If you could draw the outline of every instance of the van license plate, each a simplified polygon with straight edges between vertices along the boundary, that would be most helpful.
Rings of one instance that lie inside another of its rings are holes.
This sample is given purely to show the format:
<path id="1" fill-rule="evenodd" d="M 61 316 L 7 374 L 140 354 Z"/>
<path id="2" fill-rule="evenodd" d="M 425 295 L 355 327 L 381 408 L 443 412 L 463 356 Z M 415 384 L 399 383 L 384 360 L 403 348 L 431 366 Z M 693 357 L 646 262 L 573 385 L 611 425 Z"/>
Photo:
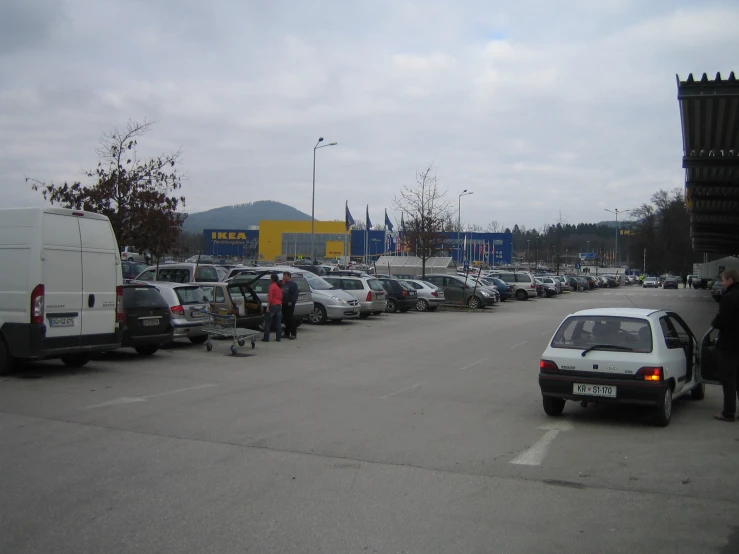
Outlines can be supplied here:
<path id="1" fill-rule="evenodd" d="M 157 319 L 149 319 L 141 320 L 142 325 L 146 327 L 151 327 L 158 326 L 160 322 L 158 317 Z"/>
<path id="2" fill-rule="evenodd" d="M 52 327 L 70 327 L 74 326 L 74 318 L 49 318 L 49 325 Z"/>
<path id="3" fill-rule="evenodd" d="M 573 394 L 591 396 L 595 396 L 616 398 L 617 388 L 616 386 L 603 385 L 587 384 L 581 384 L 573 383 Z"/>

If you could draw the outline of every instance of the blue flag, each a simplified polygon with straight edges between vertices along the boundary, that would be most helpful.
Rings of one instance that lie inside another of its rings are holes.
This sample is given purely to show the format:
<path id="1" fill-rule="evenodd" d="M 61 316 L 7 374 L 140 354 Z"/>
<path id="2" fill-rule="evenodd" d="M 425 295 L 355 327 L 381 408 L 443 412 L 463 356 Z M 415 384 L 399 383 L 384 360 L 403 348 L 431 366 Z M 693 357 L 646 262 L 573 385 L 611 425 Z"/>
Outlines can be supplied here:
<path id="1" fill-rule="evenodd" d="M 349 230 L 355 223 L 354 219 L 352 217 L 348 207 L 348 202 L 346 203 L 345 212 L 345 218 L 346 230 L 349 231 Z"/>
<path id="2" fill-rule="evenodd" d="M 387 214 L 387 212 L 385 209 L 385 225 L 387 230 L 392 233 L 393 231 L 393 226 Z"/>
<path id="3" fill-rule="evenodd" d="M 367 231 L 371 230 L 372 226 L 372 224 L 369 217 L 368 209 L 368 205 L 367 204 L 366 215 L 366 227 Z"/>

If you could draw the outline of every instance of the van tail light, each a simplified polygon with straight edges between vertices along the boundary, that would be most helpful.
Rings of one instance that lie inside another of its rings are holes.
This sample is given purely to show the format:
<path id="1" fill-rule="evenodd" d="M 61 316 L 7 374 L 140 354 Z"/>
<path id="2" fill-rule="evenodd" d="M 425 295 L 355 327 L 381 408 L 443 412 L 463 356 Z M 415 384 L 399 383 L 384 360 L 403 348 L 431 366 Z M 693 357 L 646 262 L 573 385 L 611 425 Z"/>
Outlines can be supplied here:
<path id="1" fill-rule="evenodd" d="M 185 311 L 183 306 L 181 305 L 177 305 L 170 308 L 172 314 L 180 316 L 185 316 Z"/>
<path id="2" fill-rule="evenodd" d="M 635 375 L 636 379 L 648 381 L 663 381 L 663 367 L 642 367 L 637 371 Z"/>
<path id="3" fill-rule="evenodd" d="M 541 359 L 540 362 L 540 373 L 558 373 L 558 366 L 554 361 Z"/>
<path id="4" fill-rule="evenodd" d="M 368 302 L 372 301 L 372 293 L 370 290 L 367 294 L 366 301 Z"/>
<path id="5" fill-rule="evenodd" d="M 431 294 L 433 297 L 437 297 L 439 296 L 438 291 L 435 290 L 431 292 Z"/>
<path id="6" fill-rule="evenodd" d="M 45 294 L 45 289 L 44 285 L 40 284 L 33 289 L 31 296 L 31 324 L 43 324 L 44 316 Z"/>
<path id="7" fill-rule="evenodd" d="M 125 322 L 125 313 L 123 305 L 123 286 L 116 286 L 116 321 L 123 323 Z"/>

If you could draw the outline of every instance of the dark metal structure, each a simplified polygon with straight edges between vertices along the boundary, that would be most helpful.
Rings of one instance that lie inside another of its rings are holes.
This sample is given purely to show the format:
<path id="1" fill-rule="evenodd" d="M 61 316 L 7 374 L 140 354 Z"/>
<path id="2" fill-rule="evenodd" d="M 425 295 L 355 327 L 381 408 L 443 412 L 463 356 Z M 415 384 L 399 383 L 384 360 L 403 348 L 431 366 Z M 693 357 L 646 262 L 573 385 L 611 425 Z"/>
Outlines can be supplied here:
<path id="1" fill-rule="evenodd" d="M 683 139 L 683 167 L 686 173 L 686 201 L 690 216 L 691 236 L 695 250 L 701 252 L 732 254 L 739 253 L 739 83 L 733 71 L 726 80 L 719 74 L 711 81 L 704 72 L 700 80 L 695 80 L 692 74 L 684 81 L 677 80 Z"/>

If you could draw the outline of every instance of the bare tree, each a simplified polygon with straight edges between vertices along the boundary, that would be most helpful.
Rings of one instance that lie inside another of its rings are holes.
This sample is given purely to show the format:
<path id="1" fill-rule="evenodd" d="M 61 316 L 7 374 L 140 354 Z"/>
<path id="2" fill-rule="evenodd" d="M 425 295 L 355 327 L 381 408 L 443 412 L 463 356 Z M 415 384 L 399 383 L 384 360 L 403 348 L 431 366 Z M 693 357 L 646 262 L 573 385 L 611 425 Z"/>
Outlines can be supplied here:
<path id="1" fill-rule="evenodd" d="M 481 225 L 477 224 L 469 224 L 465 226 L 462 226 L 469 232 L 475 232 L 479 233 L 484 231 L 483 227 Z"/>
<path id="2" fill-rule="evenodd" d="M 496 220 L 492 220 L 487 226 L 486 230 L 490 233 L 502 233 L 504 229 L 504 226 Z"/>
<path id="3" fill-rule="evenodd" d="M 450 217 L 451 202 L 446 197 L 446 191 L 440 191 L 436 176 L 432 174 L 433 163 L 423 170 L 416 173 L 416 186 L 405 186 L 393 200 L 392 205 L 395 210 L 406 214 L 404 234 L 404 240 L 422 261 L 422 278 L 425 278 L 425 262 L 440 251 L 443 243 L 442 229 Z"/>

